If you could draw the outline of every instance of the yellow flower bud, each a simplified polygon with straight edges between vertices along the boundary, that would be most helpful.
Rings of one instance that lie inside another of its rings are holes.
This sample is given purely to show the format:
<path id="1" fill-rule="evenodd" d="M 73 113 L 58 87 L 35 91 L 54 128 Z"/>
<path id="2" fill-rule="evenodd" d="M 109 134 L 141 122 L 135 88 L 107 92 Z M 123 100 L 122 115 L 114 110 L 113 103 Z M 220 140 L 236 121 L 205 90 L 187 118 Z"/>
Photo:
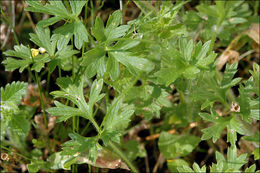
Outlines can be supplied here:
<path id="1" fill-rule="evenodd" d="M 37 49 L 32 48 L 31 50 L 32 54 L 32 57 L 34 57 L 38 55 L 39 54 L 39 50 Z"/>

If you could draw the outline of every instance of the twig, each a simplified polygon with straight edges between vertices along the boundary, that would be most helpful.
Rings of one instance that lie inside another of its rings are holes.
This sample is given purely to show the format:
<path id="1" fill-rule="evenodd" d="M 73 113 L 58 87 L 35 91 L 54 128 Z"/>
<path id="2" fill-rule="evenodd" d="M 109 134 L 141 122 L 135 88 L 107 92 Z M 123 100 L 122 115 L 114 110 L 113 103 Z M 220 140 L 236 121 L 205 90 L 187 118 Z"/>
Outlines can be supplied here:
<path id="1" fill-rule="evenodd" d="M 239 56 L 239 60 L 240 60 L 249 55 L 255 52 L 254 50 L 250 50 L 246 52 Z"/>
<path id="2" fill-rule="evenodd" d="M 148 155 L 146 152 L 145 162 L 146 170 L 147 173 L 150 172 L 149 164 Z"/>
<path id="3" fill-rule="evenodd" d="M 14 37 L 17 45 L 19 45 L 19 43 L 17 35 L 13 26 L 9 21 L 2 9 L 1 8 L 1 13 L 3 17 L 3 18 L 10 27 L 12 28 Z"/>
<path id="4" fill-rule="evenodd" d="M 5 39 L 3 42 L 2 46 L 1 47 L 2 50 L 6 44 L 10 34 L 11 28 L 9 25 Z"/>
<path id="5" fill-rule="evenodd" d="M 160 164 L 160 163 L 164 162 L 165 158 L 163 156 L 161 152 L 156 163 L 153 169 L 153 173 L 156 173 Z"/>

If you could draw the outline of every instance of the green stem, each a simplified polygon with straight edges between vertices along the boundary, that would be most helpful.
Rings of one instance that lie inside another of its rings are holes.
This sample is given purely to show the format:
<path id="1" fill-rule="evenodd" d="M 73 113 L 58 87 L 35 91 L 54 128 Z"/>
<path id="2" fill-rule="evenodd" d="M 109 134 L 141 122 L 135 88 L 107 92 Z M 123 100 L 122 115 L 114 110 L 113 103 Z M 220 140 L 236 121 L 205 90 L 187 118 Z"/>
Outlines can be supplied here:
<path id="1" fill-rule="evenodd" d="M 100 128 L 93 117 L 92 117 L 89 119 L 94 126 L 98 132 L 99 136 L 101 133 Z"/>
<path id="2" fill-rule="evenodd" d="M 88 172 L 91 173 L 91 166 L 92 165 L 88 164 Z"/>
<path id="3" fill-rule="evenodd" d="M 43 95 L 42 90 L 42 89 L 40 85 L 38 73 L 35 71 L 35 75 L 36 83 L 37 83 L 40 94 L 40 99 L 41 107 L 43 111 L 44 121 L 46 129 L 47 127 L 48 129 L 47 116 L 46 118 L 45 106 L 43 100 L 42 93 Z"/>
<path id="4" fill-rule="evenodd" d="M 10 27 L 12 28 L 15 40 L 17 45 L 19 45 L 18 37 L 17 36 L 15 30 L 13 26 L 9 21 L 5 14 L 2 10 L 1 8 L 1 13 L 3 17 L 3 18 Z"/>
<path id="5" fill-rule="evenodd" d="M 47 81 L 47 90 L 46 88 L 47 93 L 49 93 L 49 89 L 50 81 L 50 74 L 51 76 L 50 70 L 48 70 Z"/>
<path id="6" fill-rule="evenodd" d="M 61 78 L 61 68 L 59 64 L 58 67 L 59 78 Z"/>
<path id="7" fill-rule="evenodd" d="M 27 67 L 29 68 L 27 68 L 30 76 L 31 76 L 34 81 L 36 81 L 36 80 L 33 74 L 32 73 L 30 66 Z"/>
<path id="8" fill-rule="evenodd" d="M 121 157 L 119 158 L 122 158 L 129 167 L 130 168 L 132 172 L 136 173 L 139 172 L 131 162 L 124 154 L 114 143 L 110 141 L 108 145 L 112 148 L 117 155 Z"/>

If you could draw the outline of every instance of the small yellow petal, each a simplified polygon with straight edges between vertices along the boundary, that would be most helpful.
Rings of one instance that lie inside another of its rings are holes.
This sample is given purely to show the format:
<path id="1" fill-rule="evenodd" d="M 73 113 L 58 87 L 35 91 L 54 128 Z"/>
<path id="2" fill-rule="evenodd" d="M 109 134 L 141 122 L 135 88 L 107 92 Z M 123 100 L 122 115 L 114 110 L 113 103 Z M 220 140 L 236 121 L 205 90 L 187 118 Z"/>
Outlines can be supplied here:
<path id="1" fill-rule="evenodd" d="M 32 54 L 32 57 L 34 57 L 38 55 L 39 54 L 39 50 L 37 49 L 32 48 L 31 50 Z"/>

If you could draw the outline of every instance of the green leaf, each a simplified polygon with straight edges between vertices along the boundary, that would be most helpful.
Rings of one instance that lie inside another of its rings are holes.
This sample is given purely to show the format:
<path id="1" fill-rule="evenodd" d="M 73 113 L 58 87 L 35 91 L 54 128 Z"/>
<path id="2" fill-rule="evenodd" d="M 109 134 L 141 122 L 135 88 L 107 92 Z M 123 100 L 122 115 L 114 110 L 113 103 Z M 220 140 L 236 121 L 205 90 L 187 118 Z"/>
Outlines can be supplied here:
<path id="1" fill-rule="evenodd" d="M 229 147 L 227 153 L 227 165 L 228 169 L 234 168 L 232 169 L 235 171 L 237 171 L 246 163 L 248 162 L 245 160 L 247 156 L 247 154 L 241 154 L 238 158 L 237 154 L 237 150 L 236 146 L 232 146 L 234 147 Z"/>
<path id="2" fill-rule="evenodd" d="M 39 26 L 43 27 L 47 27 L 54 24 L 59 21 L 62 20 L 62 17 L 58 17 L 57 16 L 53 17 L 39 21 L 37 24 Z"/>
<path id="3" fill-rule="evenodd" d="M 134 112 L 134 108 L 133 105 L 129 105 L 125 104 L 122 103 L 122 99 L 117 98 L 116 100 L 115 98 L 111 105 L 108 109 L 107 113 L 102 123 L 104 127 L 105 130 L 115 130 L 119 132 L 122 132 L 126 127 L 127 129 L 128 124 L 130 121 L 130 119 Z"/>
<path id="4" fill-rule="evenodd" d="M 251 97 L 250 99 L 250 94 L 253 90 L 253 78 L 251 77 L 245 82 L 245 86 L 244 86 L 241 84 L 239 88 L 239 92 L 240 94 L 238 100 L 238 101 L 240 108 L 240 112 L 242 115 L 242 119 L 248 122 L 250 122 L 250 115 L 251 111 L 250 107 L 250 103 Z"/>
<path id="5" fill-rule="evenodd" d="M 90 112 L 92 112 L 92 111 L 94 104 L 104 97 L 106 95 L 102 94 L 100 96 L 101 89 L 102 91 L 103 83 L 103 79 L 101 79 L 97 81 L 97 80 L 94 81 L 91 88 L 89 101 L 88 104 L 91 110 Z"/>
<path id="6" fill-rule="evenodd" d="M 217 55 L 216 53 L 212 53 L 210 54 L 206 57 L 202 59 L 199 59 L 197 63 L 196 64 L 197 67 L 204 68 L 208 68 L 208 65 L 214 62 L 215 59 Z"/>
<path id="7" fill-rule="evenodd" d="M 54 101 L 54 103 L 56 107 L 49 108 L 47 111 L 49 114 L 57 116 L 60 116 L 58 120 L 56 121 L 59 122 L 66 121 L 68 119 L 74 116 L 81 116 L 85 118 L 88 118 L 86 114 L 80 110 L 79 109 L 68 106 L 65 105 L 57 101 Z"/>
<path id="8" fill-rule="evenodd" d="M 120 69 L 119 64 L 115 59 L 113 56 L 111 56 L 108 58 L 107 65 L 107 70 L 109 73 L 110 77 L 112 80 L 113 81 L 117 80 L 120 74 Z"/>
<path id="9" fill-rule="evenodd" d="M 45 4 L 47 5 L 43 5 L 40 1 L 29 0 L 26 0 L 26 4 L 27 3 L 29 7 L 26 8 L 27 11 L 36 12 L 38 12 L 53 15 L 60 17 L 64 19 L 72 19 L 75 17 L 70 13 L 68 12 L 64 5 L 62 1 L 48 1 L 50 2 Z"/>
<path id="10" fill-rule="evenodd" d="M 229 117 L 225 118 L 218 116 L 218 115 L 215 110 L 211 109 L 211 114 L 203 113 L 200 114 L 200 115 L 203 119 L 207 121 L 214 122 L 214 125 L 205 129 L 202 130 L 203 134 L 201 138 L 202 140 L 206 140 L 212 138 L 214 143 L 219 139 L 222 132 L 224 128 L 228 125 L 231 118 Z"/>
<path id="11" fill-rule="evenodd" d="M 85 0 L 73 1 L 75 0 L 71 0 L 69 1 L 72 11 L 72 13 L 76 16 L 77 16 L 81 13 L 82 9 L 86 3 L 86 1 Z"/>
<path id="12" fill-rule="evenodd" d="M 88 66 L 93 63 L 96 63 L 98 59 L 106 55 L 104 54 L 106 53 L 104 49 L 105 48 L 100 47 L 96 47 L 86 52 L 83 57 L 81 64 L 83 66 Z"/>
<path id="13" fill-rule="evenodd" d="M 260 159 L 260 155 L 259 152 L 260 154 L 260 149 L 258 148 L 257 148 L 251 153 L 254 155 L 254 159 L 257 160 L 259 160 Z"/>
<path id="14" fill-rule="evenodd" d="M 206 166 L 204 165 L 201 169 L 199 166 L 195 161 L 193 165 L 194 166 L 192 166 L 195 172 L 197 173 L 201 173 L 202 172 L 206 173 Z"/>
<path id="15" fill-rule="evenodd" d="M 127 141 L 127 142 L 123 144 L 123 149 L 126 151 L 124 152 L 131 161 L 134 161 L 137 157 L 141 157 L 142 158 L 146 156 L 146 152 L 144 148 L 142 148 L 139 142 L 135 140 L 131 140 Z"/>
<path id="16" fill-rule="evenodd" d="M 107 39 L 107 42 L 111 41 L 115 41 L 115 39 L 119 38 L 125 35 L 128 30 L 129 30 L 130 26 L 128 25 L 122 25 L 116 28 L 114 28 L 110 30 L 111 29 L 106 29 L 104 33 Z"/>
<path id="17" fill-rule="evenodd" d="M 81 21 L 77 21 L 76 23 L 75 21 L 74 28 L 74 42 L 75 46 L 77 49 L 81 49 L 83 44 L 83 42 L 88 42 L 88 36 L 87 32 L 88 32 L 85 27 L 82 23 Z M 77 3 L 79 2 L 74 2 Z"/>
<path id="18" fill-rule="evenodd" d="M 251 167 L 246 168 L 245 173 L 250 173 L 255 172 L 256 168 L 256 165 L 254 164 L 250 166 Z M 256 158 L 255 160 L 257 160 Z"/>
<path id="19" fill-rule="evenodd" d="M 35 72 L 40 72 L 42 68 L 46 67 L 45 66 L 45 63 L 49 62 L 51 60 L 48 54 L 40 55 L 41 54 L 37 55 L 38 56 L 34 57 L 34 61 L 33 65 L 31 69 L 37 71 Z"/>
<path id="20" fill-rule="evenodd" d="M 69 135 L 72 140 L 68 141 L 63 144 L 64 147 L 63 148 L 62 155 L 74 155 L 76 158 L 80 153 L 87 152 L 88 154 L 88 158 L 91 162 L 95 163 L 97 158 L 98 150 L 100 150 L 100 148 L 96 145 L 98 145 L 97 138 L 95 137 L 84 137 L 76 133 L 70 133 Z M 69 166 L 68 164 L 67 166 Z M 72 147 L 74 148 L 71 148 Z"/>
<path id="21" fill-rule="evenodd" d="M 129 71 L 130 72 L 135 75 L 139 73 L 141 71 L 147 72 L 151 71 L 154 67 L 153 63 L 146 59 L 137 57 L 138 56 L 133 56 L 129 53 L 131 52 L 121 52 L 118 51 L 112 52 L 113 51 L 109 52 L 109 57 L 113 56 L 114 58 L 125 66 L 126 66 Z"/>
<path id="22" fill-rule="evenodd" d="M 190 168 L 190 167 L 186 165 L 183 165 L 177 168 L 180 173 L 184 172 L 193 173 L 195 172 Z"/>
<path id="23" fill-rule="evenodd" d="M 132 48 L 136 46 L 141 42 L 137 40 L 133 40 L 131 39 L 129 40 L 125 40 L 119 41 L 111 48 L 114 50 L 127 50 Z"/>
<path id="24" fill-rule="evenodd" d="M 122 18 L 122 14 L 121 10 L 117 10 L 113 12 L 112 15 L 109 16 L 106 26 L 106 28 L 110 27 L 112 28 L 116 28 L 121 22 Z"/>
<path id="25" fill-rule="evenodd" d="M 45 48 L 47 52 L 51 55 L 54 55 L 55 50 L 56 46 L 56 41 L 51 42 L 50 35 L 50 31 L 48 27 L 44 28 L 38 25 L 36 25 L 36 33 L 38 37 L 38 39 L 40 43 L 39 47 L 41 47 Z"/>
<path id="26" fill-rule="evenodd" d="M 185 156 L 192 152 L 193 149 L 199 144 L 200 140 L 200 138 L 192 135 L 181 135 L 183 136 L 177 135 L 172 135 L 166 132 L 162 132 L 159 138 L 159 143 L 158 141 L 159 148 L 165 158 L 169 159 L 177 157 Z"/>
<path id="27" fill-rule="evenodd" d="M 186 68 L 183 72 L 184 77 L 187 79 L 194 79 L 196 76 L 200 71 L 197 67 L 193 66 L 190 66 Z"/>
<path id="28" fill-rule="evenodd" d="M 106 40 L 106 37 L 104 33 L 104 24 L 101 18 L 98 16 L 97 18 L 96 16 L 95 24 L 92 29 L 92 32 L 95 38 L 100 42 L 102 42 Z"/>
<path id="29" fill-rule="evenodd" d="M 73 22 L 62 26 L 54 30 L 54 33 L 57 34 L 61 34 L 65 36 L 65 37 L 69 37 L 72 33 L 74 36 L 74 44 L 77 49 L 81 49 L 83 42 L 88 42 L 88 32 L 85 27 L 80 20 L 76 20 L 78 21 L 73 21 Z"/>
<path id="30" fill-rule="evenodd" d="M 113 134 L 113 137 L 109 139 L 111 140 L 118 143 L 119 142 L 119 138 L 122 134 L 122 132 L 128 125 L 130 121 L 130 119 L 134 112 L 134 108 L 133 105 L 129 105 L 125 104 L 122 103 L 122 99 L 118 98 L 115 98 L 112 103 L 108 109 L 107 113 L 104 118 L 102 124 L 103 130 L 101 136 L 102 140 L 107 144 L 108 143 L 107 134 Z"/>
<path id="31" fill-rule="evenodd" d="M 183 63 L 182 55 L 175 49 L 171 47 L 168 47 L 163 50 L 162 54 L 161 69 L 154 74 L 158 79 L 157 80 L 159 84 L 164 84 L 167 86 L 173 82 L 179 77 L 181 76 L 181 74 L 185 71 L 186 67 L 186 65 L 184 61 Z"/>
<path id="32" fill-rule="evenodd" d="M 19 82 L 19 81 L 17 82 L 12 82 L 11 84 L 7 84 L 4 89 L 2 86 L 1 89 L 1 102 L 10 101 L 15 102 L 17 104 L 19 103 L 22 97 L 22 96 L 26 95 L 27 91 L 28 84 L 23 82 Z"/>
<path id="33" fill-rule="evenodd" d="M 14 114 L 8 124 L 8 127 L 10 130 L 21 138 L 25 139 L 27 136 L 30 130 L 30 123 L 26 118 L 26 114 L 25 116 L 24 112 L 21 112 Z"/>
<path id="34" fill-rule="evenodd" d="M 31 163 L 26 165 L 27 169 L 28 169 L 29 173 L 32 173 L 39 172 L 42 167 L 43 169 L 44 163 L 43 161 L 31 161 Z"/>
<path id="35" fill-rule="evenodd" d="M 260 86 L 259 88 L 260 82 L 259 78 L 260 74 L 260 70 L 258 69 L 260 69 L 258 64 L 256 63 L 254 63 L 253 66 L 253 70 L 254 71 L 250 70 L 249 71 L 252 75 L 254 79 L 254 85 L 255 83 L 254 87 L 254 91 L 259 97 L 260 95 Z"/>
<path id="36" fill-rule="evenodd" d="M 125 101 L 129 103 L 133 103 L 135 105 L 136 109 L 136 114 L 141 114 L 146 118 L 144 119 L 149 120 L 155 117 L 159 117 L 160 115 L 160 111 L 162 107 L 170 107 L 172 106 L 170 102 L 167 97 L 169 94 L 163 89 L 157 86 L 145 85 L 141 85 L 143 86 L 136 87 L 132 87 L 126 95 Z"/>
<path id="37" fill-rule="evenodd" d="M 237 71 L 238 62 L 237 64 L 237 62 L 230 65 L 228 64 L 226 64 L 226 67 L 223 78 L 221 82 L 221 88 L 225 88 L 230 87 L 230 83 L 232 79 Z M 235 81 L 238 82 L 240 81 Z"/>
<path id="38" fill-rule="evenodd" d="M 189 166 L 189 165 L 185 160 L 181 159 L 173 159 L 171 160 L 167 160 L 167 165 L 171 172 L 179 172 L 178 169 L 178 168 L 183 169 L 179 167 L 185 166 Z"/>
<path id="39" fill-rule="evenodd" d="M 12 71 L 19 68 L 19 71 L 20 73 L 27 67 L 32 63 L 31 50 L 27 47 L 21 44 L 22 45 L 18 45 L 14 46 L 14 50 L 9 50 L 3 53 L 7 56 L 11 56 L 19 58 L 20 59 L 12 58 L 8 57 L 7 59 L 3 61 L 3 65 L 4 63 L 5 65 L 6 70 Z"/>
<path id="40" fill-rule="evenodd" d="M 196 58 L 199 62 L 202 58 L 203 60 L 207 53 L 208 53 L 211 41 L 210 40 L 205 43 L 204 44 L 201 49 Z"/>
<path id="41" fill-rule="evenodd" d="M 237 134 L 234 128 L 233 130 L 232 127 L 228 126 L 227 131 L 227 142 L 230 142 L 232 147 L 233 146 L 234 146 L 237 140 Z"/>

